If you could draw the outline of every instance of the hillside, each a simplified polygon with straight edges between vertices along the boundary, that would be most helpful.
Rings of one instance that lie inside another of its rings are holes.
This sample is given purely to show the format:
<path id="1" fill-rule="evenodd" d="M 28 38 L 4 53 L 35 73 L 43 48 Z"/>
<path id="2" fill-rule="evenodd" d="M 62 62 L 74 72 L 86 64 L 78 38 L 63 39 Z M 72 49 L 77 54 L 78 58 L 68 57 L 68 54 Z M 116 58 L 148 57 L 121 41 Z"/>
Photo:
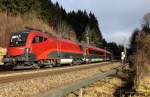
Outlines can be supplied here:
<path id="1" fill-rule="evenodd" d="M 0 3 L 0 24 L 2 25 L 0 29 L 0 39 L 1 39 L 0 43 L 0 47 L 6 47 L 8 43 L 8 40 L 10 36 L 10 33 L 14 32 L 27 26 L 33 27 L 36 28 L 41 29 L 50 33 L 56 34 L 60 34 L 64 38 L 75 40 L 81 42 L 87 42 L 87 38 L 85 37 L 89 37 L 89 43 L 101 47 L 103 46 L 103 42 L 104 40 L 101 34 L 101 32 L 98 25 L 99 25 L 97 19 L 93 13 L 88 13 L 85 11 L 78 10 L 77 12 L 71 11 L 73 12 L 66 13 L 65 9 L 57 3 L 55 4 L 52 3 L 51 0 L 5 0 L 1 0 Z"/>

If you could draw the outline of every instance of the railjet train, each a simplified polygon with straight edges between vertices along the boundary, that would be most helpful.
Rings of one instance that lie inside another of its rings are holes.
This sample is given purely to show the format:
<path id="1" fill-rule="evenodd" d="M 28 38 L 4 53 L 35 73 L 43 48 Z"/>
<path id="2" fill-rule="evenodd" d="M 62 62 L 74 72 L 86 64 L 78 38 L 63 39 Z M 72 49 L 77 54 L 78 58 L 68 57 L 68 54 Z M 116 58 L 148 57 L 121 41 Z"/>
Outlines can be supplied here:
<path id="1" fill-rule="evenodd" d="M 85 63 L 95 62 L 107 60 L 110 60 L 112 55 L 110 52 L 103 49 L 91 46 L 84 46 L 80 43 L 75 42 L 70 40 L 65 39 L 56 37 L 53 36 L 36 29 L 27 29 L 12 34 L 10 41 L 9 46 L 7 49 L 7 53 L 5 57 L 3 58 L 3 62 L 8 65 L 11 65 L 15 66 L 19 65 L 28 66 L 42 67 L 47 66 L 51 67 L 55 66 L 59 66 L 63 64 L 67 64 L 74 65 Z"/>

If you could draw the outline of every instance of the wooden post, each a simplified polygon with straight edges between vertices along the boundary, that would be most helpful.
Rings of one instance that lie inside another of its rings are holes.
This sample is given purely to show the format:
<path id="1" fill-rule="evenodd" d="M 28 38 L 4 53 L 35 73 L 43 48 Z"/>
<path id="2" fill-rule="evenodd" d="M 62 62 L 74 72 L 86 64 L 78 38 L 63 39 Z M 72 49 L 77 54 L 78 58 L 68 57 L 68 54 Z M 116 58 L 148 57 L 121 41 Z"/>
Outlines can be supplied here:
<path id="1" fill-rule="evenodd" d="M 81 88 L 80 91 L 79 97 L 83 97 L 83 88 Z"/>

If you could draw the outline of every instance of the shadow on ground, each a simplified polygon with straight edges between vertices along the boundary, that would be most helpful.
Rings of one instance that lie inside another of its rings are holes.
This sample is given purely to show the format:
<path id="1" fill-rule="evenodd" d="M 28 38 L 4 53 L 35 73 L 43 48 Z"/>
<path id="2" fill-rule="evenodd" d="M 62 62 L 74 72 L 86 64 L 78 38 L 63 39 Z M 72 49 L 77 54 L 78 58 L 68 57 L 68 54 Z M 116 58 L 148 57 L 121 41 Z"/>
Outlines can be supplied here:
<path id="1" fill-rule="evenodd" d="M 12 66 L 0 65 L 0 72 L 3 71 L 8 71 L 12 70 Z"/>

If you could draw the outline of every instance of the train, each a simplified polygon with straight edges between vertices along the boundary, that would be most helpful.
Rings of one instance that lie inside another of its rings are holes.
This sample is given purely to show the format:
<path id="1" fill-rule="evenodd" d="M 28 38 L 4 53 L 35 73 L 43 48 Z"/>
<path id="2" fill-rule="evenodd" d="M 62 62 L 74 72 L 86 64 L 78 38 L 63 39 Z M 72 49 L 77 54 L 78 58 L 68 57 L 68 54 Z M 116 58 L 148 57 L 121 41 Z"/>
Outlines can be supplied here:
<path id="1" fill-rule="evenodd" d="M 110 60 L 112 55 L 111 52 L 108 51 L 104 49 L 99 48 L 92 46 L 86 45 L 82 45 L 82 43 L 77 42 L 66 39 L 64 39 L 59 37 L 53 36 L 40 30 L 32 28 L 29 28 L 13 33 L 11 36 L 8 48 L 7 49 L 7 54 L 4 56 L 3 61 L 4 64 L 16 66 L 32 66 L 36 68 L 45 67 L 45 66 L 49 67 L 60 66 L 63 64 L 67 64 L 74 65 L 85 63 L 97 62 L 106 60 Z"/>

